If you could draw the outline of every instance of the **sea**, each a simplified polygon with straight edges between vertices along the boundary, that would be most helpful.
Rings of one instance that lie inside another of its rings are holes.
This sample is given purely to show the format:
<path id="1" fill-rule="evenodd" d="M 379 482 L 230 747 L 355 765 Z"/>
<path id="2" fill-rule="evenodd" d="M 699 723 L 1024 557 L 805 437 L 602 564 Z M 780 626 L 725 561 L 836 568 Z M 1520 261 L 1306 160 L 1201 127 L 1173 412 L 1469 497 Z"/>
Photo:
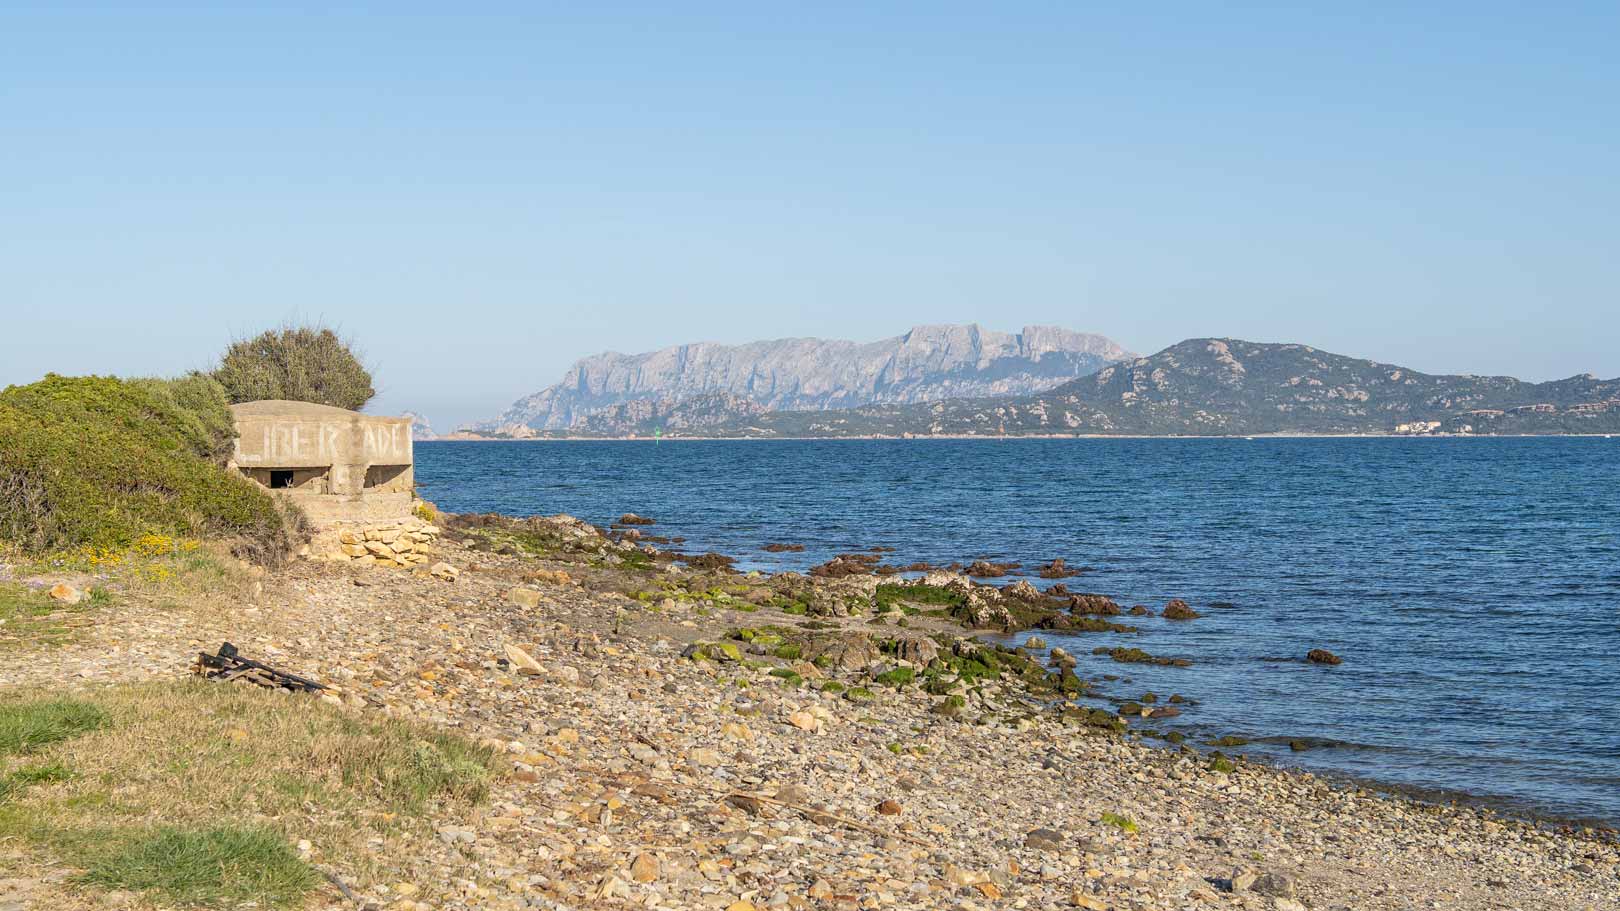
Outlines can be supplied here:
<path id="1" fill-rule="evenodd" d="M 1080 657 L 1079 674 L 1096 680 L 1100 701 L 1180 694 L 1189 701 L 1180 717 L 1132 726 L 1179 730 L 1194 744 L 1234 735 L 1250 742 L 1226 752 L 1390 787 L 1428 799 L 1478 801 L 1521 815 L 1620 827 L 1620 439 L 1592 438 L 1433 438 L 422 442 L 415 448 L 421 494 L 447 511 L 574 515 L 602 525 L 629 511 L 656 518 L 658 534 L 685 537 L 682 550 L 731 554 L 743 570 L 800 571 L 842 553 L 889 546 L 888 562 L 943 564 L 981 559 L 1022 563 L 1032 582 L 1035 566 L 1058 557 L 1086 571 L 1067 586 L 1155 609 L 1178 597 L 1204 615 L 1192 622 L 1122 616 L 1139 634 L 1039 634 Z M 1117 664 L 1091 650 L 1121 644 L 1193 662 L 1185 668 Z M 1303 656 L 1318 647 L 1341 656 L 1339 666 L 1312 665 Z M 805 545 L 801 553 L 766 553 L 772 542 Z"/>

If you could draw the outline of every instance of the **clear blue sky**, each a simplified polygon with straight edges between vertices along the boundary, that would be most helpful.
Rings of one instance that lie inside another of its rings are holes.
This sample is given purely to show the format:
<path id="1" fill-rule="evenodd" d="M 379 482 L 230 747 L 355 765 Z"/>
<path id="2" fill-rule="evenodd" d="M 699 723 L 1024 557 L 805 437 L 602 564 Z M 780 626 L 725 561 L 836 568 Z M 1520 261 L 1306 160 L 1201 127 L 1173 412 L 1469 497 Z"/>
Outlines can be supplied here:
<path id="1" fill-rule="evenodd" d="M 1203 334 L 1306 343 L 1430 371 L 1510 373 L 1536 379 L 1620 371 L 1620 8 L 1613 3 L 1513 4 L 1256 4 L 1017 4 L 378 4 L 369 9 L 283 3 L 83 6 L 69 3 L 0 6 L 0 383 L 30 381 L 47 371 L 153 374 L 206 366 L 230 338 L 294 318 L 324 319 L 358 338 L 379 373 L 378 411 L 423 410 L 440 428 L 493 415 L 591 352 L 799 335 L 876 339 L 922 322 L 1049 323 L 1105 333 L 1141 352 Z"/>

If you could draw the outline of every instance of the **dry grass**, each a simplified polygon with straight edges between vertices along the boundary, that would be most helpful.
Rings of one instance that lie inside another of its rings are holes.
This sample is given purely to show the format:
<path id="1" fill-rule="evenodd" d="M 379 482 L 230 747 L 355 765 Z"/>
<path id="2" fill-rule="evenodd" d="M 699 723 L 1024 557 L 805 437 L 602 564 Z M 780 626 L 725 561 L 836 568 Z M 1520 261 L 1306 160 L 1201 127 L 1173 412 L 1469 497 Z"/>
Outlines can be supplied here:
<path id="1" fill-rule="evenodd" d="M 12 554 L 0 554 L 0 558 L 16 565 L 16 575 L 33 583 L 0 582 L 0 654 L 9 648 L 34 646 L 53 647 L 73 643 L 78 632 L 100 621 L 109 612 L 143 605 L 163 610 L 198 610 L 233 609 L 253 597 L 263 572 L 232 556 L 227 545 L 180 540 L 161 548 L 128 548 L 116 551 L 84 549 L 31 560 Z M 44 590 L 55 581 L 68 581 L 85 591 L 89 598 L 75 606 L 51 600 Z"/>
<path id="2" fill-rule="evenodd" d="M 426 817 L 437 812 L 460 814 L 484 797 L 496 763 L 491 753 L 465 740 L 394 720 L 325 705 L 311 698 L 201 680 L 119 686 L 90 692 L 69 704 L 43 693 L 0 696 L 0 743 L 6 742 L 6 717 L 19 729 L 55 731 L 49 738 L 32 737 L 29 756 L 0 757 L 0 777 L 14 783 L 0 798 L 0 841 L 20 839 L 41 862 L 57 862 L 78 870 L 75 889 L 133 889 L 170 905 L 227 905 L 250 901 L 270 906 L 294 906 L 319 880 L 305 860 L 325 866 L 362 887 L 403 875 L 410 841 L 424 835 Z M 97 724 L 42 724 L 38 719 L 65 715 Z M 314 846 L 306 859 L 289 847 L 302 839 Z"/>

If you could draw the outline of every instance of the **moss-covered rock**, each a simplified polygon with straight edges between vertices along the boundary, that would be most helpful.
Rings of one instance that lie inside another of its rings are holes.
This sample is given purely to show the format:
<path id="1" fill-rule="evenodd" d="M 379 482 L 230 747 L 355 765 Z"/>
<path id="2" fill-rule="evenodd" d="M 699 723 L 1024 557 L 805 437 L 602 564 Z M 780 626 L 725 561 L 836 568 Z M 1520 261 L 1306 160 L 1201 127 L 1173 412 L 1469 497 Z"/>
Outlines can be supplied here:
<path id="1" fill-rule="evenodd" d="M 1141 663 L 1167 666 L 1184 667 L 1191 666 L 1191 661 L 1187 659 L 1161 657 L 1153 655 L 1139 648 L 1113 647 L 1115 648 L 1099 647 L 1093 650 L 1093 654 L 1106 655 L 1116 662 L 1127 663 Z"/>
<path id="2" fill-rule="evenodd" d="M 897 667 L 877 675 L 874 679 L 879 684 L 898 689 L 910 684 L 914 681 L 916 674 L 915 669 L 908 667 Z"/>

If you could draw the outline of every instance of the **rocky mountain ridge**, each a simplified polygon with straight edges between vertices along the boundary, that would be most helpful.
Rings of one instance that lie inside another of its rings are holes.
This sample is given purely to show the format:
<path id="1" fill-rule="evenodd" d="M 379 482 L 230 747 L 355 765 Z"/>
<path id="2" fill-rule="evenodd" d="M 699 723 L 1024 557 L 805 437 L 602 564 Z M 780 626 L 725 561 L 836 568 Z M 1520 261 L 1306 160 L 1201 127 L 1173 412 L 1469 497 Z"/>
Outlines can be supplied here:
<path id="1" fill-rule="evenodd" d="M 715 427 L 729 419 L 743 420 L 767 411 L 821 411 L 875 404 L 907 404 L 962 397 L 1013 396 L 1043 391 L 1135 355 L 1103 336 L 1047 326 L 1030 326 L 1015 334 L 987 330 L 975 325 L 918 326 L 900 336 L 867 343 L 809 338 L 782 339 L 737 345 L 698 342 L 635 355 L 604 353 L 576 361 L 561 382 L 517 402 L 500 417 L 474 428 L 493 435 L 523 437 L 543 431 L 569 431 L 605 434 L 646 432 L 649 425 L 667 418 L 673 428 Z"/>
<path id="2" fill-rule="evenodd" d="M 837 413 L 775 412 L 707 430 L 712 435 L 763 436 L 1093 435 L 1414 434 L 1620 433 L 1620 379 L 1602 380 L 1588 374 L 1538 384 L 1503 376 L 1430 375 L 1404 367 L 1329 353 L 1306 345 L 1262 343 L 1233 339 L 1202 338 L 1184 341 L 1155 354 L 1110 366 L 1037 395 L 865 407 Z"/>

